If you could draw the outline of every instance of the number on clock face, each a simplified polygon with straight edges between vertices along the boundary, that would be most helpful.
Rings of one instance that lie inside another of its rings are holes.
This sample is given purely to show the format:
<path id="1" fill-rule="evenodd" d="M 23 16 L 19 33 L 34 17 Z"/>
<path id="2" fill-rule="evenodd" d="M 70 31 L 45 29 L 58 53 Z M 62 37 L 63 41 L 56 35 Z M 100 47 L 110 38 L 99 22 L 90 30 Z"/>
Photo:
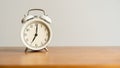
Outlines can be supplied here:
<path id="1" fill-rule="evenodd" d="M 46 26 L 46 25 L 40 22 L 36 22 L 29 24 L 24 30 L 24 36 L 23 34 L 25 42 L 32 47 L 35 47 L 36 48 L 44 45 L 48 42 L 49 38 L 49 34 L 50 36 L 49 31 L 49 30 Z"/>

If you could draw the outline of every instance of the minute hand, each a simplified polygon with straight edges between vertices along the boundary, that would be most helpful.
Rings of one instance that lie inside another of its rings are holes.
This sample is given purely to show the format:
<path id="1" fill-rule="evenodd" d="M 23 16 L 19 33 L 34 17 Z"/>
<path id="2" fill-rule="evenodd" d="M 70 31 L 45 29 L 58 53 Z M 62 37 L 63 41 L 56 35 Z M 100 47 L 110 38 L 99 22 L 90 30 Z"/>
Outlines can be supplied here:
<path id="1" fill-rule="evenodd" d="M 38 24 L 36 24 L 36 35 L 38 31 Z"/>
<path id="2" fill-rule="evenodd" d="M 38 34 L 37 33 L 38 28 L 38 24 L 36 24 L 36 30 L 35 35 L 31 43 L 34 41 Z"/>

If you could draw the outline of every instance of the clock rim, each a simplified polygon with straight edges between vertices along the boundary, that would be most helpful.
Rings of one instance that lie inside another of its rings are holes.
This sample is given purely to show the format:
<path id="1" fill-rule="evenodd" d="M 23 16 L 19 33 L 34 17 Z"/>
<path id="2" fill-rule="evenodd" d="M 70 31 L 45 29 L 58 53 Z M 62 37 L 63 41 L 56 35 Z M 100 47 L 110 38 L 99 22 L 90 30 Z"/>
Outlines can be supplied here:
<path id="1" fill-rule="evenodd" d="M 52 36 L 52 30 L 50 26 L 50 24 L 43 20 L 39 18 L 35 18 L 31 20 L 25 22 L 21 30 L 21 39 L 24 45 L 30 49 L 35 50 L 40 50 L 46 48 L 46 46 L 50 43 Z M 24 29 L 30 24 L 34 22 L 32 21 L 39 21 L 46 25 L 47 28 L 49 29 L 50 35 L 48 42 L 46 42 L 46 44 L 38 48 L 36 48 L 32 47 L 25 42 L 23 34 L 24 33 Z"/>

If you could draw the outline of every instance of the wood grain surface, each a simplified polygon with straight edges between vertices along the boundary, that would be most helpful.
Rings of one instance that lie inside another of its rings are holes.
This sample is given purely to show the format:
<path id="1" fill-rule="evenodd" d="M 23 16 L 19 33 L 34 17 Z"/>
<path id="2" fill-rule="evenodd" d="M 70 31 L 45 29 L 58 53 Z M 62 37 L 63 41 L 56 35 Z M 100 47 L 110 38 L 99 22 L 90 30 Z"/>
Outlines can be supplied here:
<path id="1" fill-rule="evenodd" d="M 1 47 L 0 50 L 0 68 L 4 67 L 8 68 L 13 67 L 11 68 L 16 68 L 20 67 L 27 68 L 25 67 L 36 68 L 34 67 L 39 68 L 39 67 L 46 68 L 57 68 L 55 67 L 60 68 L 120 68 L 120 47 L 111 47 L 113 46 L 109 47 L 95 47 L 91 46 L 93 47 L 48 47 L 49 51 L 47 52 L 43 50 L 38 52 L 29 51 L 25 53 L 24 50 L 26 48 L 16 47 Z"/>

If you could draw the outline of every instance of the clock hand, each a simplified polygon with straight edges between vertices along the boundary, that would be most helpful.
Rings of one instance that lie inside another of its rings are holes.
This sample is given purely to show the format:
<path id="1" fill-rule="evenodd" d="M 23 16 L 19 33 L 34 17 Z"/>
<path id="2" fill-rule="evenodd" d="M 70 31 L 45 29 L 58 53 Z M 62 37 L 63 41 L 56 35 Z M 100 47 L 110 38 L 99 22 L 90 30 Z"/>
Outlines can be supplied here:
<path id="1" fill-rule="evenodd" d="M 36 35 L 38 31 L 38 24 L 36 24 Z"/>
<path id="2" fill-rule="evenodd" d="M 38 28 L 38 24 L 36 24 L 36 32 L 34 37 L 31 43 L 33 42 L 38 35 L 37 32 Z"/>
<path id="3" fill-rule="evenodd" d="M 37 36 L 37 35 L 36 33 L 31 43 L 34 41 Z"/>
<path id="4" fill-rule="evenodd" d="M 36 36 L 35 35 L 31 43 L 35 40 Z"/>

